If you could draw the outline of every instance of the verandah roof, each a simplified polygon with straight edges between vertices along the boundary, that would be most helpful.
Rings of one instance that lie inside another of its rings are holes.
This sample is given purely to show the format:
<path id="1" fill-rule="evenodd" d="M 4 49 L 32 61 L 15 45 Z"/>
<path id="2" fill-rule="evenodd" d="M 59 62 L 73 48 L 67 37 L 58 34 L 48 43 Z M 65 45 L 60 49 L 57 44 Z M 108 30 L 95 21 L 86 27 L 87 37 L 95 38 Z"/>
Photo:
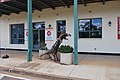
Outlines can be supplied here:
<path id="1" fill-rule="evenodd" d="M 0 16 L 4 14 L 5 15 L 11 15 L 9 14 L 14 13 L 19 14 L 19 13 L 24 11 L 27 12 L 27 0 L 0 0 Z M 54 10 L 56 9 L 56 7 L 66 6 L 66 7 L 70 8 L 70 6 L 74 4 L 74 0 L 32 0 L 33 5 L 32 9 L 35 10 L 42 11 L 43 9 L 50 8 Z M 78 4 L 84 4 L 82 5 L 87 6 L 88 3 L 90 3 L 101 2 L 104 6 L 105 2 L 110 1 L 117 1 L 115 0 L 78 0 Z"/>

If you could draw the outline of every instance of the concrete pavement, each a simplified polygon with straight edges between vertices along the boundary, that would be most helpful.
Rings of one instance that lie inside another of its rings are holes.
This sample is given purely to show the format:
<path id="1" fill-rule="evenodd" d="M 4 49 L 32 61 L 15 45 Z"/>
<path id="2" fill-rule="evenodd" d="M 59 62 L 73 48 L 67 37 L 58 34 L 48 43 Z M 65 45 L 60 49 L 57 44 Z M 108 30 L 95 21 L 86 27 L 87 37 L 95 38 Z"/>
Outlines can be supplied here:
<path id="1" fill-rule="evenodd" d="M 0 59 L 0 66 L 3 67 L 7 67 L 8 71 L 16 73 L 25 74 L 33 76 L 39 76 L 49 78 L 52 80 L 61 80 L 65 79 L 70 80 L 103 80 L 120 80 L 120 56 L 115 56 L 97 55 L 79 55 L 79 65 L 62 65 L 58 63 L 56 63 L 50 60 L 42 60 L 38 59 L 38 53 L 33 53 L 33 61 L 32 61 L 28 63 L 27 60 L 27 52 L 19 51 L 7 51 L 7 52 L 10 57 L 11 58 L 5 59 Z M 3 50 L 2 52 L 2 55 L 5 54 Z M 0 69 L 2 69 L 1 67 Z"/>
<path id="2" fill-rule="evenodd" d="M 0 80 L 51 80 L 49 79 L 42 78 L 38 77 L 35 77 L 24 75 L 17 74 L 8 72 L 0 72 Z"/>
<path id="3" fill-rule="evenodd" d="M 0 74 L 0 80 L 32 80 L 30 79 L 19 77 L 17 77 L 9 75 L 4 74 Z"/>

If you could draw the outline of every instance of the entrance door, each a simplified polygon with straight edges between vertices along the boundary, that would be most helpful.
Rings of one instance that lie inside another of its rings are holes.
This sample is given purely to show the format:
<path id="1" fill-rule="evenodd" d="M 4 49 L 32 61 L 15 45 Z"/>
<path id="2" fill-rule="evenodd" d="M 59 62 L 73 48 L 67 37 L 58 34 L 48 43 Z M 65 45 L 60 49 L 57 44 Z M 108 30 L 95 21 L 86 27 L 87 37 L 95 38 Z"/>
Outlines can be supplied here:
<path id="1" fill-rule="evenodd" d="M 43 22 L 35 22 L 37 23 L 33 23 L 33 50 L 39 50 L 41 45 L 44 44 L 45 44 L 45 23 Z"/>

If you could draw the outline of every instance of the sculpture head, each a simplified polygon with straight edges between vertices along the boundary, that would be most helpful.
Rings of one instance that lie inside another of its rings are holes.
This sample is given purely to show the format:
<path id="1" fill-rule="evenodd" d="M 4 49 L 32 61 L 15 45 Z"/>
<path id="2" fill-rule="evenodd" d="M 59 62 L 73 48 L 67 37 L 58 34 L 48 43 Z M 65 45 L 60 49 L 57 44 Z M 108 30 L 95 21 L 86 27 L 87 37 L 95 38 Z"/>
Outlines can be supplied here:
<path id="1" fill-rule="evenodd" d="M 62 33 L 61 34 L 59 37 L 60 40 L 64 40 L 62 39 L 68 40 L 68 38 L 67 37 L 72 35 L 64 32 Z"/>

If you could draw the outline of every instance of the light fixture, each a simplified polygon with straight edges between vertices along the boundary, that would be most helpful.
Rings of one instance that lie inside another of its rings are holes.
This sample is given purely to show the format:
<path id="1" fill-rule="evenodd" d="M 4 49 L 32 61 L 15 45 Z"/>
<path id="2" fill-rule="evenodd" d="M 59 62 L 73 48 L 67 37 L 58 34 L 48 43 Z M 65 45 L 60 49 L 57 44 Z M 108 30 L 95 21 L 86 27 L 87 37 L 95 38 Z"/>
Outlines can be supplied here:
<path id="1" fill-rule="evenodd" d="M 57 16 L 59 16 L 58 12 L 56 15 Z"/>
<path id="2" fill-rule="evenodd" d="M 90 13 L 92 13 L 91 9 L 89 12 Z"/>
<path id="3" fill-rule="evenodd" d="M 110 20 L 108 23 L 109 27 L 113 24 L 112 23 Z"/>

